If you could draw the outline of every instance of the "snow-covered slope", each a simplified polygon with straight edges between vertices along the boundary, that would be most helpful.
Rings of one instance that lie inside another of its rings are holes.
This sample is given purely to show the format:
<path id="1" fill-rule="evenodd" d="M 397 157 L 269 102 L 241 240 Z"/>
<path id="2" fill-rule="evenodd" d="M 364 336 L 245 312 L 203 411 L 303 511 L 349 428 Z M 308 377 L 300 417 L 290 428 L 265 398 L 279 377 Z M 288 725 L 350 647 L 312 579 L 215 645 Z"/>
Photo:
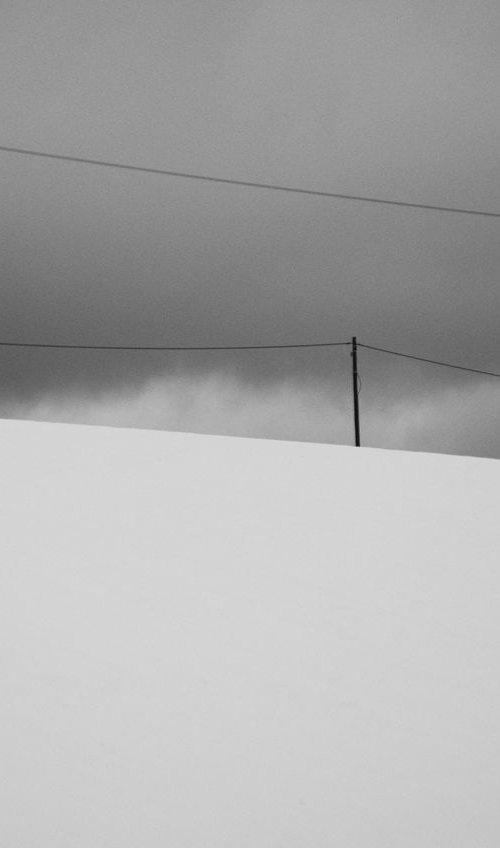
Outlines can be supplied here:
<path id="1" fill-rule="evenodd" d="M 9 848 L 385 848 L 483 848 L 500 844 L 500 542 L 498 502 L 500 464 L 495 461 L 302 444 L 11 421 L 0 423 L 2 583 L 0 601 L 2 660 L 0 842 Z"/>

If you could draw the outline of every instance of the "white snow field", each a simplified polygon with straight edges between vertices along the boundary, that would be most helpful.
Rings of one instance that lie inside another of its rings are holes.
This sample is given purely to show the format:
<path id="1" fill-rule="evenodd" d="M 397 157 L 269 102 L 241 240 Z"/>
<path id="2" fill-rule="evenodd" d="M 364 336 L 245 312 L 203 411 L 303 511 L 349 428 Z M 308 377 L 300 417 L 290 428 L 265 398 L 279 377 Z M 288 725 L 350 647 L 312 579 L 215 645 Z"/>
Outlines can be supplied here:
<path id="1" fill-rule="evenodd" d="M 500 843 L 500 463 L 490 460 L 297 443 L 4 420 L 0 425 L 1 481 L 1 723 L 0 844 L 6 848 L 418 848 L 497 848 Z"/>

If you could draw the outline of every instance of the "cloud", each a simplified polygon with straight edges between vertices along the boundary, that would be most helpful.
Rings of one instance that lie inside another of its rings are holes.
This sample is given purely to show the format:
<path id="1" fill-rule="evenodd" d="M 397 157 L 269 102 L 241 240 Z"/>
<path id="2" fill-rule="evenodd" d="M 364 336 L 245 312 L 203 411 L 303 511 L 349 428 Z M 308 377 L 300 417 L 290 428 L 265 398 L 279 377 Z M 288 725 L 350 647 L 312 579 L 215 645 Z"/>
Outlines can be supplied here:
<path id="1" fill-rule="evenodd" d="M 35 404 L 10 404 L 6 410 L 9 417 L 53 421 L 200 432 L 226 435 L 318 441 L 328 441 L 332 434 L 340 441 L 349 439 L 347 418 L 342 407 L 336 409 L 319 385 L 309 389 L 291 382 L 283 382 L 261 388 L 252 388 L 229 377 L 214 376 L 206 378 L 180 376 L 168 379 L 153 379 L 138 392 L 116 392 L 97 400 L 80 396 L 69 398 L 46 397 Z"/>
<path id="2" fill-rule="evenodd" d="M 379 3 L 317 0 L 247 4 L 226 0 L 149 4 L 57 1 L 36 10 L 21 0 L 7 9 L 1 35 L 4 88 L 0 110 L 3 143 L 84 156 L 247 179 L 494 210 L 500 208 L 497 157 L 500 122 L 499 57 L 500 9 L 492 0 L 472 7 L 469 0 L 403 6 L 394 0 Z M 0 339 L 94 344 L 251 344 L 347 340 L 355 334 L 366 343 L 498 372 L 499 246 L 497 221 L 260 192 L 2 155 L 0 161 L 3 188 L 0 221 L 3 235 Z M 253 429 L 252 409 L 271 409 L 268 391 L 292 397 L 291 384 L 304 397 L 311 382 L 330 398 L 330 388 L 348 379 L 347 357 L 332 352 L 191 356 L 56 353 L 1 350 L 0 391 L 5 403 L 24 408 L 105 409 L 110 397 L 140 397 L 156 382 L 202 393 L 202 385 L 237 386 L 236 395 L 254 398 L 243 410 Z M 469 379 L 444 371 L 415 371 L 363 353 L 364 400 L 411 407 L 439 391 L 469 391 Z M 204 409 L 192 401 L 189 421 L 205 426 Z M 220 422 L 231 407 L 222 388 L 211 393 L 223 406 Z M 155 407 L 140 415 L 145 426 L 157 426 Z M 491 451 L 492 438 L 481 430 L 486 444 Z"/>
<path id="3" fill-rule="evenodd" d="M 152 380 L 138 392 L 121 391 L 97 398 L 71 397 L 46 397 L 33 404 L 11 403 L 0 408 L 0 413 L 11 418 L 27 418 L 33 420 L 184 431 L 223 435 L 347 444 L 353 444 L 353 426 L 350 394 L 339 390 L 327 392 L 321 381 L 311 386 L 289 380 L 254 388 L 229 376 L 195 377 L 191 375 Z M 500 418 L 500 387 L 483 383 L 476 387 L 458 387 L 416 398 L 382 403 L 369 400 L 361 404 L 362 445 L 393 449 L 465 454 L 500 458 L 498 439 L 498 422 Z"/>
<path id="4" fill-rule="evenodd" d="M 476 387 L 447 389 L 426 400 L 422 399 L 417 403 L 407 400 L 393 407 L 392 414 L 383 420 L 375 420 L 371 432 L 372 439 L 380 446 L 405 449 L 500 458 L 498 423 L 500 419 L 500 386 L 485 382 Z"/>

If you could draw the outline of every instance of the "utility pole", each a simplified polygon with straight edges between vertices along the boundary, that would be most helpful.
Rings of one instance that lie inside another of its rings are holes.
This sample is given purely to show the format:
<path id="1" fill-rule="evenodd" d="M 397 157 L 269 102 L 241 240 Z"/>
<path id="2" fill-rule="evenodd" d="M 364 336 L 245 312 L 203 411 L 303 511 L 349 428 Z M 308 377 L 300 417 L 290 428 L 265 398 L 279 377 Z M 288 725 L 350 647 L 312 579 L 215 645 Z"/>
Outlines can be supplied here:
<path id="1" fill-rule="evenodd" d="M 354 417 L 355 439 L 355 443 L 356 447 L 360 447 L 360 432 L 359 409 L 359 392 L 358 377 L 357 354 L 357 341 L 356 337 L 352 337 L 352 350 L 351 354 L 352 360 L 353 382 Z"/>

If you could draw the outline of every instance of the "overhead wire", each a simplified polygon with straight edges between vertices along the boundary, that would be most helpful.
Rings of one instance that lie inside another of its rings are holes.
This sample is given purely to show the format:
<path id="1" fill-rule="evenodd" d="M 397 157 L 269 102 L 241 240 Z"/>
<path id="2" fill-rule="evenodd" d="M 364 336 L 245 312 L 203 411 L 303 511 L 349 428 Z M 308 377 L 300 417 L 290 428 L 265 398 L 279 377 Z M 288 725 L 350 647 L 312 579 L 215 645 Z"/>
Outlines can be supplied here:
<path id="1" fill-rule="evenodd" d="M 183 345 L 179 346 L 169 345 L 109 345 L 58 343 L 0 341 L 0 347 L 77 350 L 116 351 L 149 352 L 182 352 L 239 351 L 327 348 L 332 347 L 351 346 L 351 341 L 271 344 L 237 345 Z M 366 349 L 435 365 L 495 378 L 500 378 L 500 373 L 464 366 L 374 346 L 357 341 L 358 348 Z"/>
<path id="2" fill-rule="evenodd" d="M 440 205 L 351 194 L 289 186 L 285 185 L 213 176 L 196 173 L 128 164 L 22 148 L 0 145 L 0 151 L 10 153 L 53 160 L 152 174 L 170 177 L 250 188 L 350 201 L 448 213 L 496 218 L 500 218 L 500 212 Z"/>
<path id="3" fill-rule="evenodd" d="M 86 350 L 123 351 L 218 351 L 257 350 L 316 348 L 332 347 L 350 345 L 350 342 L 329 342 L 286 344 L 238 345 L 194 346 L 146 346 L 138 345 L 134 346 L 110 345 L 72 344 L 11 342 L 0 341 L 0 346 L 9 347 Z"/>
<path id="4" fill-rule="evenodd" d="M 216 183 L 344 200 L 403 207 L 442 212 L 500 218 L 500 212 L 435 205 L 348 194 L 227 178 L 134 165 L 0 145 L 0 151 L 14 154 L 89 165 Z M 350 345 L 350 342 L 326 342 L 294 344 L 174 346 L 109 345 L 60 344 L 52 343 L 13 342 L 0 341 L 0 346 L 47 349 L 122 351 L 219 351 L 315 348 Z M 440 366 L 496 378 L 500 378 L 500 373 L 491 372 L 400 352 L 358 342 L 359 347 Z"/>
<path id="5" fill-rule="evenodd" d="M 415 360 L 440 366 L 473 373 L 496 378 L 500 378 L 500 373 L 493 372 L 449 363 L 419 356 L 413 355 L 365 344 L 358 342 L 358 346 L 363 348 L 409 359 Z"/>

